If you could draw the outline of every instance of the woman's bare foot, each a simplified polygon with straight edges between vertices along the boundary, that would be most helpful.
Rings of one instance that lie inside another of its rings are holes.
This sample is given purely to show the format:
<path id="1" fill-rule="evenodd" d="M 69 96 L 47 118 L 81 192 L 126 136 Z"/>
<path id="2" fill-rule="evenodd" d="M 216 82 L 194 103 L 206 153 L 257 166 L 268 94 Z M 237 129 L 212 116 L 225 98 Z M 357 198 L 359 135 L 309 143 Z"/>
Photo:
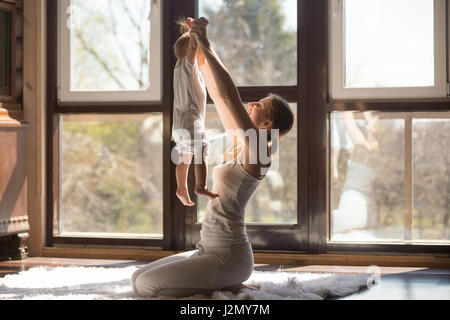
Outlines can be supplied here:
<path id="1" fill-rule="evenodd" d="M 248 285 L 243 284 L 244 287 L 249 289 L 252 290 L 260 290 L 260 286 L 255 284 L 255 285 L 248 284 Z"/>
<path id="2" fill-rule="evenodd" d="M 196 204 L 192 201 L 191 200 L 188 193 L 188 190 L 184 188 L 178 188 L 176 192 L 177 197 L 178 197 L 183 204 L 183 205 L 188 206 L 192 206 Z"/>
<path id="3" fill-rule="evenodd" d="M 201 195 L 211 197 L 209 198 L 213 199 L 219 196 L 218 194 L 213 193 L 206 188 L 207 187 L 196 186 L 194 190 L 194 191 L 197 195 Z"/>

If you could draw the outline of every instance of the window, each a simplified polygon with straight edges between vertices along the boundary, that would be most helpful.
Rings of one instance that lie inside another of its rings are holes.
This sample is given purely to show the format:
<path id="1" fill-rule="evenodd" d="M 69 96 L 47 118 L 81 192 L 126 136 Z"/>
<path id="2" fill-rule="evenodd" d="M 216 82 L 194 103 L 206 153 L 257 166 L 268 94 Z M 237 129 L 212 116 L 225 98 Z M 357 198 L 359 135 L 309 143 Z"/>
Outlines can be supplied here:
<path id="1" fill-rule="evenodd" d="M 49 21 L 56 26 L 54 19 L 58 13 L 58 34 L 49 33 L 49 43 L 58 53 L 57 73 L 49 65 L 49 87 L 57 89 L 57 98 L 47 97 L 55 120 L 50 122 L 47 130 L 54 156 L 49 158 L 48 182 L 53 184 L 53 192 L 48 193 L 50 227 L 47 234 L 49 244 L 117 245 L 148 246 L 169 250 L 192 249 L 198 240 L 206 199 L 193 197 L 197 207 L 183 207 L 175 196 L 176 184 L 171 157 L 173 144 L 171 140 L 172 86 L 171 77 L 176 60 L 171 47 L 178 35 L 174 21 L 180 16 L 193 16 L 198 12 L 210 19 L 209 33 L 214 45 L 237 84 L 243 102 L 258 101 L 272 92 L 290 101 L 294 113 L 301 113 L 300 83 L 307 75 L 299 73 L 300 63 L 296 60 L 303 44 L 298 44 L 298 0 L 230 1 L 151 1 L 145 0 L 121 1 L 49 0 Z M 308 237 L 306 188 L 298 185 L 298 181 L 306 181 L 307 165 L 299 165 L 298 154 L 306 154 L 308 146 L 299 144 L 307 135 L 307 117 L 299 117 L 292 131 L 282 139 L 279 151 L 280 168 L 270 172 L 248 208 L 247 231 L 255 249 L 306 250 Z M 214 108 L 208 108 L 208 130 L 220 128 Z M 220 136 L 211 131 L 209 137 L 218 140 Z"/>
<path id="2" fill-rule="evenodd" d="M 448 141 L 450 141 L 450 114 L 430 114 L 423 114 L 412 119 L 412 152 L 413 156 L 412 163 L 413 184 L 412 197 L 412 240 L 425 242 L 450 241 L 449 214 L 450 203 L 449 200 L 450 183 Z"/>
<path id="3" fill-rule="evenodd" d="M 446 98 L 446 42 L 445 1 L 441 0 L 381 0 L 377 1 L 359 0 L 330 0 L 330 74 L 331 99 L 355 99 L 359 98 L 370 99 L 393 98 Z"/>
<path id="4" fill-rule="evenodd" d="M 1 69 L 0 78 L 0 102 L 15 102 L 16 98 L 16 67 L 15 56 L 16 48 L 16 32 L 15 28 L 16 22 L 16 13 L 15 4 L 1 2 L 0 5 L 0 71 Z"/>
<path id="5" fill-rule="evenodd" d="M 294 129 L 280 141 L 279 168 L 269 173 L 250 202 L 246 216 L 246 230 L 254 250 L 305 252 L 314 254 L 338 252 L 448 252 L 448 162 L 445 152 L 449 128 L 449 100 L 445 98 L 446 59 L 445 54 L 445 8 L 441 0 L 413 1 L 424 8 L 418 12 L 403 0 L 369 2 L 375 9 L 369 12 L 356 1 L 264 0 L 259 1 L 197 0 L 156 1 L 136 0 L 124 2 L 75 0 L 48 0 L 48 57 L 59 57 L 57 69 L 48 64 L 48 95 L 47 142 L 50 153 L 47 159 L 47 184 L 54 188 L 47 191 L 47 245 L 118 245 L 170 250 L 192 250 L 198 241 L 207 199 L 191 194 L 197 206 L 184 208 L 176 197 L 175 165 L 171 162 L 172 74 L 176 60 L 171 49 L 178 31 L 174 22 L 180 16 L 205 15 L 210 21 L 209 34 L 215 48 L 237 84 L 242 102 L 257 101 L 272 92 L 287 99 L 296 115 Z M 224 137 L 223 130 L 213 106 L 208 104 L 206 126 L 211 143 L 209 185 L 213 166 L 220 160 Z M 148 59 L 133 59 L 137 49 L 126 49 L 129 60 L 121 58 L 121 45 L 139 34 L 150 41 L 137 41 Z M 355 62 L 369 56 L 364 66 L 367 76 L 352 79 Z M 416 61 L 407 78 L 399 78 L 410 63 L 411 50 L 416 44 L 423 49 L 414 53 Z M 387 32 L 385 26 L 392 25 L 391 12 L 405 21 L 393 32 Z M 373 14 L 385 16 L 384 25 L 364 24 Z M 81 35 L 90 36 L 85 40 L 95 45 L 97 56 L 82 47 Z M 97 18 L 105 24 L 96 26 L 97 32 L 88 31 L 90 20 Z M 383 46 L 397 50 L 385 60 Z M 129 23 L 129 16 L 142 17 L 141 24 Z M 378 74 L 377 66 L 384 63 L 392 67 Z M 403 29 L 414 30 L 415 44 Z M 385 37 L 377 38 L 372 28 L 379 28 Z M 117 62 L 115 69 L 108 69 L 102 63 Z M 191 167 L 188 186 L 193 189 L 193 171 Z M 419 15 L 417 25 L 411 25 L 411 17 Z M 360 38 L 358 27 L 369 37 Z M 392 42 L 391 33 L 402 39 Z M 367 41 L 357 48 L 354 41 Z M 356 217 L 349 226 L 347 217 Z M 143 33 L 135 32 L 140 25 Z M 365 20 L 357 23 L 358 16 Z"/>
<path id="6" fill-rule="evenodd" d="M 10 95 L 10 83 L 11 61 L 11 25 L 11 16 L 12 16 L 11 12 L 1 10 L 0 13 L 0 26 L 1 24 L 0 42 L 2 50 L 0 52 L 0 62 L 1 70 L 4 71 L 0 80 L 0 95 Z"/>
<path id="7" fill-rule="evenodd" d="M 48 22 L 51 26 L 48 33 L 49 56 L 58 58 L 57 66 L 48 65 L 49 87 L 48 103 L 51 120 L 47 122 L 48 147 L 54 154 L 47 159 L 49 167 L 47 181 L 53 188 L 47 195 L 49 203 L 47 237 L 48 245 L 59 244 L 151 246 L 158 249 L 167 246 L 170 237 L 169 222 L 166 217 L 171 208 L 168 204 L 171 195 L 163 190 L 170 190 L 170 150 L 169 123 L 171 108 L 170 100 L 162 95 L 163 89 L 169 87 L 169 77 L 162 74 L 163 66 L 173 63 L 162 44 L 163 33 L 167 38 L 167 32 L 162 29 L 163 15 L 169 13 L 167 4 L 159 0 L 138 0 L 128 1 L 48 0 Z"/>
<path id="8" fill-rule="evenodd" d="M 330 117 L 330 131 L 331 145 L 330 160 L 332 181 L 331 186 L 331 206 L 330 210 L 331 230 L 331 241 L 390 241 L 403 239 L 405 201 L 404 180 L 405 169 L 404 162 L 404 125 L 402 117 L 368 112 L 362 113 L 346 112 L 342 113 L 332 113 Z"/>
<path id="9" fill-rule="evenodd" d="M 208 33 L 215 49 L 229 71 L 238 86 L 263 86 L 296 85 L 297 81 L 297 30 L 297 0 L 271 1 L 234 1 L 212 0 L 199 0 L 199 16 L 204 16 L 214 22 L 209 25 Z"/>
<path id="10" fill-rule="evenodd" d="M 91 115 L 81 114 L 65 114 L 60 117 L 61 139 L 61 152 L 60 156 L 61 176 L 59 187 L 61 191 L 60 204 L 60 216 L 56 218 L 55 224 L 59 228 L 53 232 L 58 236 L 73 237 L 144 237 L 161 238 L 163 233 L 162 222 L 163 213 L 162 192 L 162 160 L 162 114 L 154 113 L 152 114 L 127 114 L 118 116 L 110 114 Z"/>
<path id="11" fill-rule="evenodd" d="M 300 84 L 306 77 L 306 73 L 300 73 L 301 64 L 298 58 L 300 52 L 305 52 L 306 42 L 300 43 L 298 29 L 299 1 L 295 0 L 232 1 L 224 0 L 198 0 L 198 16 L 204 16 L 209 19 L 208 34 L 215 50 L 229 71 L 236 85 L 244 105 L 251 101 L 258 101 L 272 92 L 288 100 L 295 115 L 295 124 L 288 135 L 281 138 L 279 152 L 271 164 L 278 162 L 278 167 L 273 166 L 246 207 L 245 221 L 248 235 L 254 249 L 275 250 L 307 250 L 308 229 L 306 203 L 306 187 L 301 187 L 299 183 L 308 183 L 305 178 L 306 166 L 299 165 L 299 154 L 307 154 L 307 145 L 300 143 L 301 139 L 305 140 L 308 120 L 304 117 L 297 117 L 307 105 L 301 101 L 305 98 L 301 93 Z M 226 147 L 227 138 L 213 105 L 208 105 L 206 127 L 211 143 L 209 163 L 209 185 L 212 185 L 211 175 L 214 165 L 219 164 Z M 189 215 L 188 221 L 192 221 L 191 226 L 187 226 L 187 239 L 193 246 L 199 239 L 199 233 L 206 208 L 207 200 L 199 196 L 197 207 L 187 211 Z"/>
<path id="12" fill-rule="evenodd" d="M 450 185 L 448 170 L 448 154 L 446 147 L 450 130 L 450 113 L 414 113 L 348 112 L 333 112 L 330 116 L 330 162 L 331 182 L 330 241 L 353 242 L 446 243 L 450 241 L 448 221 L 448 192 Z"/>
<path id="13" fill-rule="evenodd" d="M 59 16 L 58 97 L 61 102 L 82 101 L 150 101 L 157 102 L 161 100 L 161 76 L 162 72 L 161 47 L 161 1 L 138 0 L 134 1 L 108 1 L 64 0 L 60 2 Z"/>
<path id="14" fill-rule="evenodd" d="M 323 111 L 328 121 L 327 169 L 327 234 L 322 238 L 328 251 L 353 251 L 446 252 L 450 241 L 448 233 L 448 190 L 450 186 L 448 174 L 448 158 L 445 144 L 448 139 L 449 102 L 446 85 L 450 68 L 448 61 L 448 27 L 449 11 L 448 2 L 437 0 L 392 1 L 340 0 L 329 0 L 328 5 L 328 95 L 327 108 Z"/>

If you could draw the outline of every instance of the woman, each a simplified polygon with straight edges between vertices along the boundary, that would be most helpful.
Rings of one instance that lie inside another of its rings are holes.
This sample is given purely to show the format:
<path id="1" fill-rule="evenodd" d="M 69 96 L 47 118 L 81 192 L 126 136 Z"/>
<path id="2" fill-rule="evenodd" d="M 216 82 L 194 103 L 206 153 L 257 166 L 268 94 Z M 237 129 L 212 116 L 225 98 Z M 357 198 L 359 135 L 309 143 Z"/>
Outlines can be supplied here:
<path id="1" fill-rule="evenodd" d="M 213 183 L 213 190 L 219 197 L 209 200 L 201 231 L 201 240 L 196 244 L 197 249 L 177 254 L 157 260 L 137 270 L 132 277 L 132 287 L 135 292 L 144 296 L 153 296 L 160 295 L 178 297 L 188 296 L 196 294 L 208 294 L 215 290 L 239 290 L 252 273 L 254 264 L 252 248 L 246 234 L 244 210 L 247 203 L 264 177 L 270 164 L 263 161 L 271 154 L 270 129 L 278 130 L 280 138 L 291 129 L 294 119 L 292 111 L 285 100 L 275 95 L 270 95 L 257 102 L 251 102 L 247 112 L 243 105 L 237 89 L 228 72 L 213 49 L 207 38 L 206 27 L 208 22 L 205 18 L 193 19 L 188 18 L 188 23 L 198 43 L 197 62 L 206 83 L 207 89 L 215 105 L 223 126 L 234 141 L 240 141 L 226 154 L 224 163 L 215 167 L 212 173 Z M 268 129 L 269 142 L 261 145 L 258 140 L 264 138 L 257 134 Z M 256 141 L 252 140 L 247 134 L 236 137 L 236 132 L 252 132 L 256 133 Z M 260 145 L 266 150 L 259 150 Z"/>

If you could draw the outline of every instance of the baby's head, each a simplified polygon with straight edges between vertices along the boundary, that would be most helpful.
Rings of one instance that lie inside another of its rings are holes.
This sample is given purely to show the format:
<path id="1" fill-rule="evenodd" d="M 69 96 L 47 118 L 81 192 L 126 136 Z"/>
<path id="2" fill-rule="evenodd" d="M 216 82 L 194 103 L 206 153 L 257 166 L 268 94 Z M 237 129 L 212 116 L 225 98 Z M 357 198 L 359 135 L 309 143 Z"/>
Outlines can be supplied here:
<path id="1" fill-rule="evenodd" d="M 186 21 L 184 18 L 181 18 L 176 21 L 180 29 L 179 28 L 181 35 L 175 43 L 174 48 L 174 53 L 178 60 L 181 60 L 186 56 L 189 44 L 190 36 L 190 30 Z"/>

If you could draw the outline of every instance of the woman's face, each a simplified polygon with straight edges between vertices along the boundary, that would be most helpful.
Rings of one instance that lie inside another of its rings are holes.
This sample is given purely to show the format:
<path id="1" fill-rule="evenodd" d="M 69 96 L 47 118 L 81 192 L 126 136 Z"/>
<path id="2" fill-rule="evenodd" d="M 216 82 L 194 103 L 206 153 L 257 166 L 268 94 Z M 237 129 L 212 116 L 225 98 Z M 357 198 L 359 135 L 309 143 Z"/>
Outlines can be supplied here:
<path id="1" fill-rule="evenodd" d="M 269 97 L 265 97 L 267 98 L 262 99 L 257 102 L 248 102 L 248 113 L 254 124 L 259 128 L 264 128 L 269 129 L 272 125 L 271 114 L 272 102 L 273 98 Z"/>

